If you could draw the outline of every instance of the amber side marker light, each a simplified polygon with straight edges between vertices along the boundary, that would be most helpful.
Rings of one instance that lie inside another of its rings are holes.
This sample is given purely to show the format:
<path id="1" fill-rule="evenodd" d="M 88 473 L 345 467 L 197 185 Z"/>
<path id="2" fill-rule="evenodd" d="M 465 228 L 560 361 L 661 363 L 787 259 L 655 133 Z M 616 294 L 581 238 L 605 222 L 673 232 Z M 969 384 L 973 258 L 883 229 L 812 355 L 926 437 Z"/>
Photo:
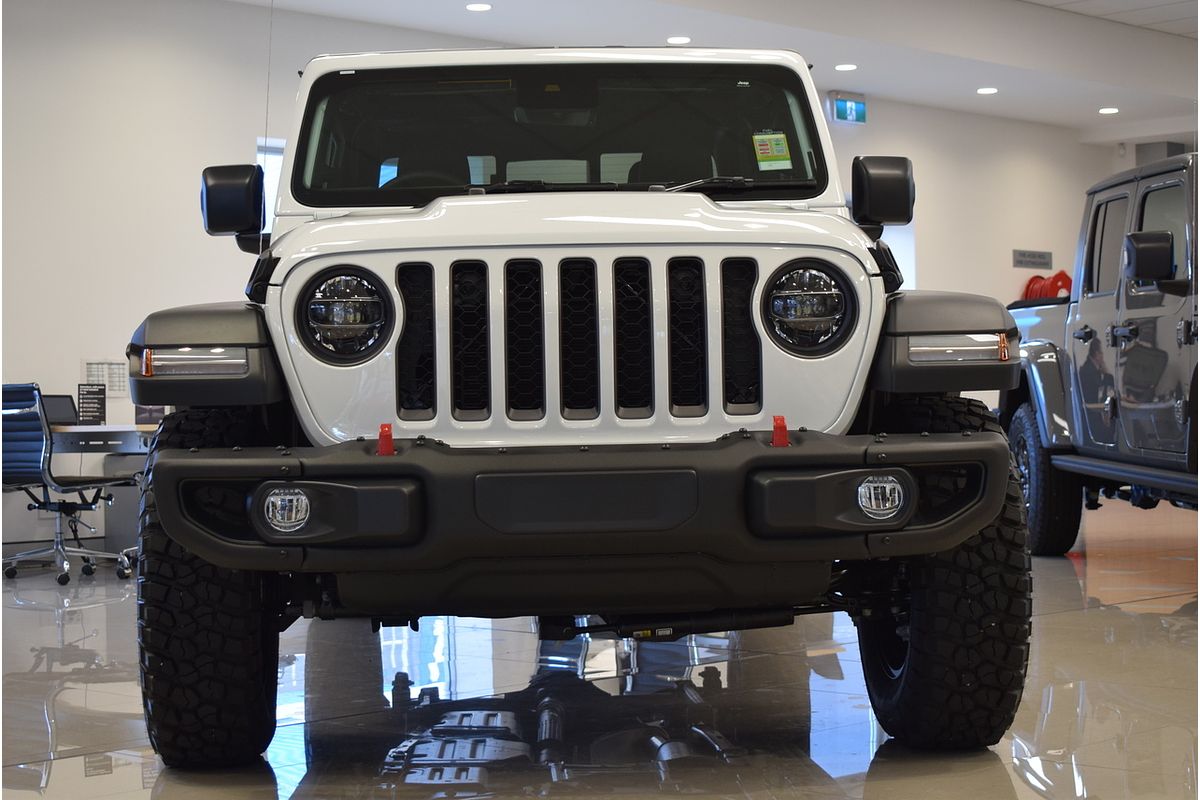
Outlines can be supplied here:
<path id="1" fill-rule="evenodd" d="M 171 348 L 144 348 L 141 355 L 141 373 L 142 377 L 163 376 L 236 376 L 248 374 L 249 368 L 249 357 L 248 348 L 239 346 L 187 346 Z"/>

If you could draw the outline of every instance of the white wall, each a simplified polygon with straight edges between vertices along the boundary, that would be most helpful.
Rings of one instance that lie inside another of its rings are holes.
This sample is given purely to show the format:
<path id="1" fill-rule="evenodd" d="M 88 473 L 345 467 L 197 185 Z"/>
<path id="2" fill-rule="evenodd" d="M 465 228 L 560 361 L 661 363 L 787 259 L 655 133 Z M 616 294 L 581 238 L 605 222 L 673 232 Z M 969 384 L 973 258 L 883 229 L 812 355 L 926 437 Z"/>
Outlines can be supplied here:
<path id="1" fill-rule="evenodd" d="M 842 179 L 849 192 L 851 160 L 855 155 L 902 155 L 912 158 L 917 196 L 913 226 L 918 287 L 988 294 L 1006 303 L 1018 298 L 1027 279 L 1050 271 L 1012 268 L 1012 249 L 1052 251 L 1054 268 L 1072 272 L 1085 189 L 1111 172 L 1116 148 L 1079 144 L 1075 130 L 904 104 L 869 98 L 868 123 L 862 126 L 831 122 L 832 136 L 839 156 Z"/>

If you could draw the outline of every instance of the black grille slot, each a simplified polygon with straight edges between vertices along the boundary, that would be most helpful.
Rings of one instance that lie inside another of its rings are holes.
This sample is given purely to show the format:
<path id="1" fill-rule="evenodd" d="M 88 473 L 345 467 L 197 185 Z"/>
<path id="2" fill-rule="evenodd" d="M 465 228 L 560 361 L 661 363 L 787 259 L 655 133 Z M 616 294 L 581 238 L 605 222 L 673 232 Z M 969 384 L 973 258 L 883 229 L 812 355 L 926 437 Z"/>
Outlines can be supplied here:
<path id="1" fill-rule="evenodd" d="M 722 261 L 722 338 L 724 406 L 729 414 L 756 414 L 762 409 L 762 379 L 760 341 L 754 326 L 752 297 L 757 275 L 757 267 L 754 260 L 745 258 L 732 258 Z"/>
<path id="2" fill-rule="evenodd" d="M 620 258 L 614 262 L 614 325 L 615 391 L 618 416 L 626 418 L 643 418 L 653 414 L 653 330 L 650 264 L 642 258 Z"/>
<path id="3" fill-rule="evenodd" d="M 451 323 L 451 361 L 453 414 L 456 418 L 464 420 L 486 419 L 489 415 L 489 396 L 490 392 L 488 294 L 487 265 L 479 261 L 461 261 L 452 264 L 451 295 L 452 318 Z"/>
<path id="4" fill-rule="evenodd" d="M 545 385 L 542 280 L 540 263 L 532 260 L 511 260 L 505 266 L 505 333 L 508 413 L 510 418 L 517 420 L 541 419 L 544 414 Z"/>
<path id="5" fill-rule="evenodd" d="M 405 317 L 404 331 L 397 348 L 397 375 L 398 411 L 400 419 L 419 420 L 432 419 L 435 415 L 436 381 L 436 362 L 433 283 L 433 267 L 427 263 L 403 263 L 397 267 L 397 286 L 402 298 Z"/>
<path id="6" fill-rule="evenodd" d="M 590 259 L 567 259 L 560 263 L 560 348 L 562 400 L 562 416 L 569 419 L 594 419 L 599 414 L 599 350 L 596 266 Z"/>
<path id="7" fill-rule="evenodd" d="M 703 416 L 707 410 L 707 375 L 704 274 L 703 263 L 699 258 L 684 257 L 671 259 L 668 263 L 668 337 L 671 413 L 676 416 Z"/>

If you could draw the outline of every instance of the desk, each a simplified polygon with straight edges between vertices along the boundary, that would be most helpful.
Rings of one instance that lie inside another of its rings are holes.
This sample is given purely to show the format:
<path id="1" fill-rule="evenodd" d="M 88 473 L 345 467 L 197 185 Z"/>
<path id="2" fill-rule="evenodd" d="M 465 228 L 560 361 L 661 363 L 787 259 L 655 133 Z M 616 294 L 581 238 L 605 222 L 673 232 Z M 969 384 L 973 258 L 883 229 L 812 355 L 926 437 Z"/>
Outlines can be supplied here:
<path id="1" fill-rule="evenodd" d="M 142 425 L 106 425 L 102 426 L 80 425 L 51 425 L 52 447 L 54 454 L 75 453 L 122 454 L 147 454 L 150 441 L 157 430 L 158 425 L 144 424 Z"/>
<path id="2" fill-rule="evenodd" d="M 82 463 L 94 464 L 94 456 L 102 456 L 102 474 L 107 476 L 131 474 L 142 470 L 150 442 L 159 427 L 153 424 L 138 425 L 51 425 L 52 451 L 56 458 L 65 455 L 84 454 L 79 466 L 86 474 L 100 474 L 101 470 L 89 469 Z M 114 497 L 114 503 L 104 508 L 104 534 L 107 550 L 120 550 L 137 544 L 137 522 L 139 489 L 135 486 L 115 486 L 105 491 Z"/>

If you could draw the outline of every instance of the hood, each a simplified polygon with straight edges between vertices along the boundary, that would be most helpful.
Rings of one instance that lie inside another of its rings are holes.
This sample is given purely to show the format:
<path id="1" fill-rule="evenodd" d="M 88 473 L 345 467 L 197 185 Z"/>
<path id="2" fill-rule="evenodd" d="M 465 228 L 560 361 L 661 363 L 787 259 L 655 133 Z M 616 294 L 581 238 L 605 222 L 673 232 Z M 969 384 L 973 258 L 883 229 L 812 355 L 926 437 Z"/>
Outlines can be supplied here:
<path id="1" fill-rule="evenodd" d="M 422 209 L 399 213 L 333 212 L 331 218 L 302 223 L 290 229 L 272 245 L 272 251 L 283 259 L 292 261 L 330 253 L 407 249 L 596 245 L 711 244 L 766 246 L 808 245 L 858 251 L 870 246 L 870 240 L 843 214 L 842 209 L 801 210 L 757 205 L 718 205 L 701 193 L 627 192 L 564 192 L 440 198 Z"/>

